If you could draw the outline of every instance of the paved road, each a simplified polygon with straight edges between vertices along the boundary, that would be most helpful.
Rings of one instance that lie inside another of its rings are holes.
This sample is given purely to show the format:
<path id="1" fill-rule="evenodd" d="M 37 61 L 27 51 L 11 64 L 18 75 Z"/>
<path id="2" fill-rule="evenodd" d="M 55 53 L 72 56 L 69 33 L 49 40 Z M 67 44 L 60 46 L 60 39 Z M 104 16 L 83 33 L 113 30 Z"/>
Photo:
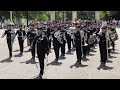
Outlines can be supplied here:
<path id="1" fill-rule="evenodd" d="M 54 53 L 52 49 L 52 53 L 50 53 L 48 62 L 45 62 L 46 66 L 45 67 L 45 73 L 43 77 L 43 78 L 48 79 L 120 79 L 120 50 L 119 43 L 120 45 L 120 40 L 117 40 L 116 43 L 116 54 L 112 54 L 113 58 L 109 59 L 110 61 L 111 59 L 112 63 L 107 63 L 107 66 L 112 67 L 114 68 L 110 70 L 97 70 L 97 68 L 100 64 L 100 62 L 99 49 L 97 45 L 95 50 L 98 52 L 91 52 L 91 56 L 87 56 L 87 58 L 90 60 L 86 61 L 81 62 L 85 65 L 82 67 L 80 67 L 76 65 L 74 65 L 76 61 L 76 53 L 74 52 L 70 55 L 66 55 L 66 59 L 62 60 L 59 60 L 59 63 L 56 64 L 52 61 L 54 61 Z M 5 59 L 8 58 L 8 50 L 5 36 L 4 38 L 0 39 L 0 79 L 32 79 L 36 77 L 36 74 L 37 76 L 39 72 L 37 69 L 35 64 L 29 63 L 30 57 L 31 59 L 31 54 L 30 52 L 26 52 L 29 48 L 30 47 L 26 47 L 26 40 L 25 42 L 25 46 L 24 53 L 23 57 L 17 57 L 17 54 L 19 54 L 19 48 L 17 38 L 13 46 L 13 55 L 12 62 L 11 62 L 8 60 Z M 119 36 L 120 38 L 120 29 L 117 29 Z M 2 35 L 3 31 L 4 30 L 0 30 L 0 36 Z M 36 62 L 38 62 L 37 58 L 36 57 Z M 67 48 L 66 46 L 66 50 L 67 52 Z M 39 66 L 39 64 L 36 65 Z"/>

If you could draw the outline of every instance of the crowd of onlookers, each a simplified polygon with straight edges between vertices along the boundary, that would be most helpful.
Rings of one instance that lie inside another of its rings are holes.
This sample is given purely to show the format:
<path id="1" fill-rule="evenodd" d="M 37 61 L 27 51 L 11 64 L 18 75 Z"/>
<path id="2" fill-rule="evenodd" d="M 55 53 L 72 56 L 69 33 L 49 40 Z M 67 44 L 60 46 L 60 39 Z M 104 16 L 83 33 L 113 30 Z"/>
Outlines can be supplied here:
<path id="1" fill-rule="evenodd" d="M 7 27 L 7 23 L 3 22 L 0 22 L 0 29 L 6 29 Z M 22 24 L 20 22 L 16 22 L 15 24 L 14 22 L 13 28 L 18 29 L 20 24 Z M 114 22 L 119 28 L 120 26 L 120 20 L 117 20 L 113 19 L 112 22 Z M 103 22 L 104 23 L 108 21 L 104 21 L 100 20 L 101 24 Z M 70 20 L 69 20 L 65 22 L 70 22 Z M 84 21 L 86 20 L 82 20 L 80 21 Z M 40 22 L 41 22 L 41 21 L 40 20 Z M 29 21 L 29 23 L 30 23 L 30 22 Z M 25 25 L 25 27 L 26 27 L 26 26 Z"/>

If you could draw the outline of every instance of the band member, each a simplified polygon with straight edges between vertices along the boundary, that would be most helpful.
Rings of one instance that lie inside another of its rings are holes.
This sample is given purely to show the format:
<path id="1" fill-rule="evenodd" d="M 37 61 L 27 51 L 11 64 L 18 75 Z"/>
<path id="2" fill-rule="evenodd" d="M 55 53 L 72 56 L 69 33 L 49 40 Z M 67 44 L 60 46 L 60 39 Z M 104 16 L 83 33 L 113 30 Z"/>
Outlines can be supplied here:
<path id="1" fill-rule="evenodd" d="M 48 40 L 49 40 L 49 45 L 50 51 L 51 53 L 51 38 L 50 35 L 51 37 L 51 32 L 54 30 L 51 29 L 51 25 L 49 23 L 48 25 L 47 32 L 46 32 Z"/>
<path id="2" fill-rule="evenodd" d="M 115 50 L 115 42 L 118 38 L 117 33 L 115 27 L 113 27 L 112 23 L 111 25 L 111 32 L 112 36 L 111 37 L 112 41 L 111 39 L 112 44 L 111 42 L 113 53 Z"/>
<path id="3" fill-rule="evenodd" d="M 27 36 L 30 42 L 30 47 L 31 45 L 31 44 L 34 39 L 36 35 L 36 30 L 34 28 L 34 24 L 29 25 L 32 27 L 30 27 L 31 29 L 27 32 Z M 33 44 L 32 48 L 30 48 L 32 56 L 31 60 L 32 59 L 35 60 L 35 46 Z"/>
<path id="4" fill-rule="evenodd" d="M 16 32 L 16 35 L 18 35 L 18 39 L 20 50 L 20 55 L 23 55 L 24 43 L 25 38 L 26 34 L 26 32 L 21 28 L 24 26 L 20 25 L 20 29 Z"/>
<path id="5" fill-rule="evenodd" d="M 107 40 L 108 42 L 107 43 L 108 47 L 107 45 L 108 49 L 108 55 L 106 55 L 110 57 L 111 49 L 112 51 L 111 44 L 112 40 L 111 39 L 111 35 L 110 37 L 111 33 L 111 28 L 108 24 L 107 31 Z"/>
<path id="6" fill-rule="evenodd" d="M 88 26 L 86 27 L 87 31 L 86 29 L 87 39 L 88 49 L 87 50 L 87 54 L 89 54 L 90 50 L 90 45 L 88 41 L 89 41 L 90 36 L 90 32 L 88 28 Z"/>
<path id="7" fill-rule="evenodd" d="M 14 41 L 15 35 L 15 31 L 11 29 L 11 25 L 7 25 L 7 30 L 5 30 L 5 32 L 3 34 L 1 38 L 3 38 L 6 34 L 7 36 L 6 35 L 7 43 L 9 51 L 9 59 L 13 58 L 12 57 L 12 46 Z"/>
<path id="8" fill-rule="evenodd" d="M 71 37 L 71 33 L 69 29 L 69 25 L 66 29 L 67 31 L 67 36 L 66 36 L 68 48 L 68 52 L 71 52 L 71 40 L 72 42 Z"/>
<path id="9" fill-rule="evenodd" d="M 42 28 L 38 28 L 37 30 L 37 34 L 35 38 L 34 39 L 33 43 L 32 43 L 31 47 L 34 47 L 36 43 L 37 47 L 37 54 L 40 66 L 40 73 L 39 74 L 40 78 L 42 78 L 44 71 L 44 64 L 45 54 L 47 54 L 48 56 L 49 52 L 49 46 L 47 37 L 46 37 L 44 33 L 43 35 L 43 29 Z"/>
<path id="10" fill-rule="evenodd" d="M 55 55 L 56 59 L 55 57 L 55 61 L 58 61 L 59 57 L 60 44 L 60 42 L 58 38 L 60 37 L 58 37 L 59 33 L 58 28 L 56 25 L 54 28 L 54 32 L 52 36 L 53 38 L 53 43 Z"/>
<path id="11" fill-rule="evenodd" d="M 99 39 L 99 44 L 100 54 L 101 62 L 100 60 L 101 64 L 100 67 L 105 68 L 106 64 L 107 56 L 107 48 L 106 35 L 107 27 L 105 26 L 103 27 L 102 28 L 102 32 L 98 35 Z M 98 69 L 99 69 L 99 68 L 98 67 Z"/>
<path id="12" fill-rule="evenodd" d="M 61 56 L 65 57 L 63 56 L 65 56 L 65 51 L 66 39 L 67 33 L 64 28 L 64 25 L 62 25 L 60 31 L 63 44 L 62 42 L 61 47 Z"/>
<path id="13" fill-rule="evenodd" d="M 77 26 L 76 29 L 77 32 L 76 32 L 74 36 L 75 36 L 75 43 L 76 51 L 77 59 L 77 63 L 78 61 L 80 65 L 81 64 L 82 56 L 82 48 L 81 44 L 82 46 L 81 42 L 82 44 L 81 40 L 82 40 L 80 33 L 80 26 Z"/>
<path id="14" fill-rule="evenodd" d="M 87 41 L 87 35 L 86 30 L 86 26 L 83 26 L 83 28 L 82 35 L 83 33 L 82 42 L 83 54 L 83 58 L 86 59 L 87 49 L 88 51 L 88 45 L 86 41 Z"/>

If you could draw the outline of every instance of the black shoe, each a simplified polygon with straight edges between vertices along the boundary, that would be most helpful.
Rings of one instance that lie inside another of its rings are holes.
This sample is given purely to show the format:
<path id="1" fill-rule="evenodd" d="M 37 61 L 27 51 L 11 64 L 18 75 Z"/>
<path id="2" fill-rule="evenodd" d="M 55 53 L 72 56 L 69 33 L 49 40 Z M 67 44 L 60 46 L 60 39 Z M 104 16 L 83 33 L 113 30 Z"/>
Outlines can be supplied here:
<path id="1" fill-rule="evenodd" d="M 105 64 L 103 67 L 104 70 L 107 70 L 107 66 Z"/>
<path id="2" fill-rule="evenodd" d="M 39 74 L 39 79 L 43 79 L 42 76 L 42 74 Z"/>
<path id="3" fill-rule="evenodd" d="M 31 51 L 31 49 L 27 50 L 30 51 Z"/>
<path id="4" fill-rule="evenodd" d="M 68 50 L 68 53 L 71 53 L 71 50 Z"/>
<path id="5" fill-rule="evenodd" d="M 86 59 L 86 57 L 87 56 L 83 55 L 83 59 Z"/>
<path id="6" fill-rule="evenodd" d="M 58 62 L 58 59 L 55 59 L 55 62 Z"/>
<path id="7" fill-rule="evenodd" d="M 32 57 L 32 59 L 35 63 L 35 57 Z"/>
<path id="8" fill-rule="evenodd" d="M 81 62 L 77 62 L 81 65 L 83 64 Z"/>
<path id="9" fill-rule="evenodd" d="M 13 56 L 9 56 L 9 59 L 13 58 L 11 57 Z"/>
<path id="10" fill-rule="evenodd" d="M 99 70 L 105 66 L 105 65 L 102 61 L 100 65 L 97 69 Z"/>
<path id="11" fill-rule="evenodd" d="M 64 57 L 65 57 L 65 54 L 61 55 Z"/>
<path id="12" fill-rule="evenodd" d="M 81 64 L 80 60 L 77 60 L 77 63 Z"/>
<path id="13" fill-rule="evenodd" d="M 61 58 L 62 57 L 65 55 L 61 54 Z"/>
<path id="14" fill-rule="evenodd" d="M 23 56 L 23 52 L 20 52 L 20 55 Z"/>

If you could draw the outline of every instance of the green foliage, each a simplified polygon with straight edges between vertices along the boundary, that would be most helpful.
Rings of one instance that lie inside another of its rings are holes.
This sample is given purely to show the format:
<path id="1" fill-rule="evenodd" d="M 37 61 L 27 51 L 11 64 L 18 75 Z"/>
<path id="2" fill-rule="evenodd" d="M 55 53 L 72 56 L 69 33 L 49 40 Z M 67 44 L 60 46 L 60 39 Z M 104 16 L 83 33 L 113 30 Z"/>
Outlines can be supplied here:
<path id="1" fill-rule="evenodd" d="M 90 20 L 94 19 L 95 15 L 94 16 L 95 12 L 93 11 L 79 11 L 77 15 L 78 17 L 78 19 L 85 20 Z"/>
<path id="2" fill-rule="evenodd" d="M 120 19 L 120 11 L 107 11 L 109 12 L 105 11 L 101 11 L 100 15 L 101 19 L 105 20 L 106 19 L 111 19 L 115 18 L 116 19 Z"/>
<path id="3" fill-rule="evenodd" d="M 50 15 L 48 11 L 28 11 L 29 19 L 30 20 L 38 19 L 45 20 L 49 20 Z M 27 18 L 27 12 L 25 11 L 14 11 L 12 12 L 13 16 L 13 21 L 21 21 L 19 20 L 23 19 Z M 10 19 L 10 11 L 0 11 L 0 20 L 2 20 L 2 16 L 6 17 L 3 19 Z"/>

